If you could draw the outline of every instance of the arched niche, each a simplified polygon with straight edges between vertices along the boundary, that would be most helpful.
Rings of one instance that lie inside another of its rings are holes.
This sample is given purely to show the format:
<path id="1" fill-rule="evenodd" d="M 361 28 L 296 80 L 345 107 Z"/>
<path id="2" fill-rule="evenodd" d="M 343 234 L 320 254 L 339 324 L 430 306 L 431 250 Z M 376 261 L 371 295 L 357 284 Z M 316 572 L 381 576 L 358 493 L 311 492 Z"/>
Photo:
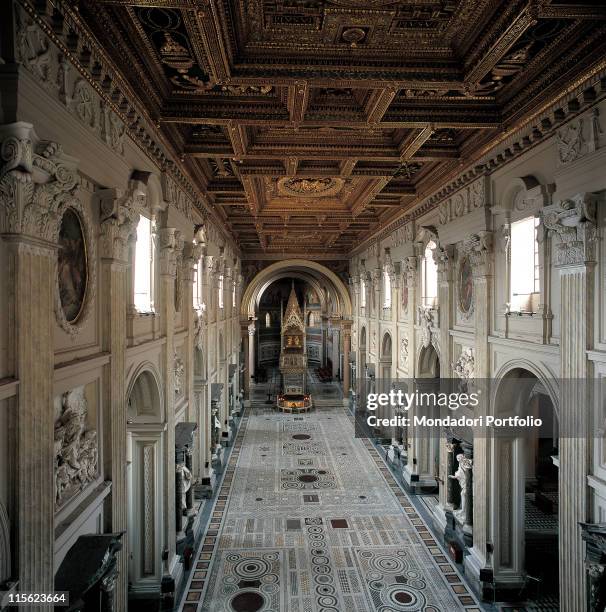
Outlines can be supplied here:
<path id="1" fill-rule="evenodd" d="M 205 378 L 205 358 L 204 351 L 196 346 L 194 349 L 194 378 Z"/>
<path id="2" fill-rule="evenodd" d="M 163 492 L 166 478 L 163 468 L 166 452 L 174 452 L 174 449 L 166 449 L 164 435 L 165 426 L 160 377 L 152 362 L 145 362 L 139 366 L 130 379 L 127 396 L 128 423 L 127 432 L 128 533 L 129 545 L 129 578 L 130 588 L 133 593 L 148 593 L 159 589 L 162 577 L 162 560 L 161 556 L 163 537 L 166 521 Z"/>
<path id="3" fill-rule="evenodd" d="M 385 333 L 382 339 L 381 348 L 381 358 L 384 360 L 388 360 L 390 363 L 392 359 L 392 338 L 390 332 L 385 332 Z"/>
<path id="4" fill-rule="evenodd" d="M 535 365 L 525 360 L 516 360 L 504 365 L 498 373 L 491 397 L 491 412 L 498 418 L 518 416 L 540 418 L 543 422 L 541 429 L 526 427 L 503 432 L 493 437 L 490 462 L 493 471 L 491 475 L 492 519 L 491 524 L 494 546 L 493 558 L 496 583 L 522 587 L 530 576 L 540 579 L 542 592 L 548 589 L 558 571 L 557 507 L 559 494 L 557 450 L 559 440 L 557 383 Z M 535 532 L 528 528 L 527 512 L 542 515 L 542 541 L 537 543 Z M 554 527 L 550 537 L 545 528 L 549 521 L 549 513 Z M 551 505 L 553 512 L 544 511 Z"/>
<path id="5" fill-rule="evenodd" d="M 161 389 L 160 388 L 160 378 L 151 362 L 140 366 L 131 379 L 127 394 L 127 416 L 129 423 L 162 423 L 164 420 L 164 413 Z"/>
<path id="6" fill-rule="evenodd" d="M 429 344 L 427 347 L 421 346 L 417 362 L 417 378 L 439 378 L 440 374 L 440 369 L 439 356 L 433 344 Z"/>

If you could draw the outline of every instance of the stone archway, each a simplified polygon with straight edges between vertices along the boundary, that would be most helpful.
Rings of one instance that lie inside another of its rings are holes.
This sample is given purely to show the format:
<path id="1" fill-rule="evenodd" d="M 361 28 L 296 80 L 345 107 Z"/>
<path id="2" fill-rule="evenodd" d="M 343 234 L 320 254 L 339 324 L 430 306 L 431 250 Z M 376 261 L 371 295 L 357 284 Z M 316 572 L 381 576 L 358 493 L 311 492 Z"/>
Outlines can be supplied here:
<path id="1" fill-rule="evenodd" d="M 333 272 L 324 266 L 314 261 L 298 259 L 289 259 L 272 264 L 262 270 L 251 280 L 242 297 L 240 309 L 241 319 L 246 320 L 255 315 L 255 307 L 258 302 L 258 297 L 270 283 L 279 278 L 303 273 L 312 277 L 328 288 L 333 296 L 337 310 L 336 315 L 346 318 L 351 318 L 353 310 L 349 291 L 341 279 Z"/>
<path id="2" fill-rule="evenodd" d="M 349 367 L 345 367 L 341 364 L 349 364 L 351 318 L 353 310 L 348 288 L 336 274 L 324 266 L 314 261 L 299 259 L 291 259 L 273 263 L 256 274 L 244 291 L 240 306 L 241 333 L 245 345 L 246 367 L 245 388 L 247 397 L 249 397 L 249 385 L 254 374 L 258 348 L 255 341 L 258 328 L 263 322 L 257 323 L 260 300 L 266 290 L 271 284 L 284 278 L 300 279 L 308 283 L 320 297 L 322 317 L 326 322 L 330 321 L 337 341 L 333 363 L 333 376 L 339 370 L 343 378 L 343 389 L 349 389 Z M 322 354 L 325 359 L 327 341 L 323 331 Z"/>
<path id="3" fill-rule="evenodd" d="M 164 413 L 161 390 L 158 377 L 153 364 L 147 363 L 141 365 L 134 374 L 128 387 L 127 403 L 128 409 L 127 440 L 128 453 L 127 466 L 128 510 L 129 564 L 129 583 L 133 592 L 145 593 L 158 592 L 162 577 L 162 562 L 161 555 L 165 516 L 165 484 Z"/>
<path id="4" fill-rule="evenodd" d="M 497 378 L 498 382 L 492 395 L 492 414 L 502 418 L 513 416 L 541 418 L 544 424 L 539 430 L 531 427 L 517 429 L 510 435 L 494 436 L 491 451 L 491 463 L 493 467 L 491 496 L 494 500 L 492 514 L 492 529 L 494 545 L 494 579 L 498 589 L 516 598 L 522 590 L 533 598 L 538 590 L 553 597 L 558 597 L 558 579 L 559 479 L 559 434 L 557 397 L 548 379 L 532 365 L 524 362 L 507 365 Z M 528 515 L 533 517 L 533 527 L 529 527 Z"/>

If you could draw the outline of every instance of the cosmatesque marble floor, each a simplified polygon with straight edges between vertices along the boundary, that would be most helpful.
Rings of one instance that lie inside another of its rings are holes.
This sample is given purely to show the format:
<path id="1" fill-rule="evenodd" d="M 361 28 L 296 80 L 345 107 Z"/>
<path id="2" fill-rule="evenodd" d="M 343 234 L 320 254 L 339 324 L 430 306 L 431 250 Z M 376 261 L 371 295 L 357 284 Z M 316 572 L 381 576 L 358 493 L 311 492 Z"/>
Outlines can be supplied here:
<path id="1" fill-rule="evenodd" d="M 443 612 L 455 610 L 480 611 L 479 605 L 371 444 L 354 438 L 352 420 L 342 406 L 322 407 L 308 415 L 282 415 L 257 400 L 244 416 L 209 525 L 195 563 L 182 610 L 186 611 L 229 612 L 325 612 L 410 611 Z"/>

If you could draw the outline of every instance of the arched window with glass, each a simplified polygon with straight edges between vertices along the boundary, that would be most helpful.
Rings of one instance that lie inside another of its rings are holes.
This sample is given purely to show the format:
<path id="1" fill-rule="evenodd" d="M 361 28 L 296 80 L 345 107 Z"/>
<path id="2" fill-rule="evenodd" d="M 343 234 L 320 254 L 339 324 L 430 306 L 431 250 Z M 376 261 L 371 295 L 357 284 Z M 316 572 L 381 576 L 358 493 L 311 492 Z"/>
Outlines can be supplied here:
<path id="1" fill-rule="evenodd" d="M 391 277 L 388 271 L 384 269 L 383 274 L 383 308 L 387 309 L 391 308 L 392 299 L 391 284 Z"/>
<path id="2" fill-rule="evenodd" d="M 140 216 L 136 232 L 136 241 L 134 265 L 134 303 L 137 311 L 141 313 L 150 313 L 154 311 L 154 300 L 153 296 L 154 286 L 154 253 L 152 219 L 141 214 Z"/>
<path id="3" fill-rule="evenodd" d="M 224 275 L 220 275 L 219 277 L 218 286 L 218 305 L 219 309 L 223 309 L 224 307 Z"/>
<path id="4" fill-rule="evenodd" d="M 360 304 L 361 308 L 365 308 L 366 306 L 366 281 L 363 275 L 360 279 Z"/>
<path id="5" fill-rule="evenodd" d="M 536 312 L 538 306 L 540 291 L 540 275 L 539 252 L 537 237 L 537 231 L 539 224 L 539 218 L 532 216 L 511 223 L 510 238 L 510 312 Z"/>

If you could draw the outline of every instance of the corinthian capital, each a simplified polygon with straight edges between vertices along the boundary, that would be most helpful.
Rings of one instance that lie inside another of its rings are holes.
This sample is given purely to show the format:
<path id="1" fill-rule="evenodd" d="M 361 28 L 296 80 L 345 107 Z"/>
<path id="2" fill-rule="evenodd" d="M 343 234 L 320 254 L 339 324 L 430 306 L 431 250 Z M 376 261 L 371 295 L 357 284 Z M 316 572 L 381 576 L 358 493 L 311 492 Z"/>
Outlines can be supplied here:
<path id="1" fill-rule="evenodd" d="M 64 155 L 60 144 L 44 141 L 35 141 L 32 125 L 21 122 L 0 127 L 0 233 L 22 234 L 55 243 L 58 238 L 60 220 L 66 208 L 75 200 L 79 182 L 74 160 Z"/>
<path id="2" fill-rule="evenodd" d="M 449 274 L 454 255 L 454 249 L 453 245 L 438 245 L 433 252 L 433 259 L 437 266 L 438 272 L 440 275 L 444 276 Z"/>
<path id="3" fill-rule="evenodd" d="M 413 286 L 416 282 L 416 278 L 418 271 L 418 258 L 415 256 L 408 256 L 403 261 L 403 273 L 406 283 L 407 287 Z"/>
<path id="4" fill-rule="evenodd" d="M 583 193 L 544 208 L 541 214 L 541 222 L 547 230 L 550 236 L 557 236 L 560 242 L 556 244 L 555 256 L 557 266 L 563 266 L 580 265 L 596 261 L 596 244 L 597 240 L 596 211 L 598 195 L 589 193 Z"/>
<path id="5" fill-rule="evenodd" d="M 100 206 L 101 228 L 101 249 L 102 257 L 124 261 L 128 261 L 128 243 L 135 239 L 137 226 L 142 206 L 142 196 L 139 191 L 132 189 L 125 191 L 117 189 L 106 189 L 96 193 Z"/>
<path id="6" fill-rule="evenodd" d="M 177 267 L 181 254 L 181 250 L 183 247 L 183 240 L 179 231 L 175 228 L 161 228 L 156 230 L 157 242 L 159 253 L 160 275 L 176 276 L 177 272 Z"/>
<path id="7" fill-rule="evenodd" d="M 483 231 L 472 235 L 466 239 L 463 245 L 463 251 L 469 255 L 469 259 L 472 266 L 473 275 L 477 277 L 490 275 L 492 271 L 493 237 L 493 232 L 489 231 Z"/>

